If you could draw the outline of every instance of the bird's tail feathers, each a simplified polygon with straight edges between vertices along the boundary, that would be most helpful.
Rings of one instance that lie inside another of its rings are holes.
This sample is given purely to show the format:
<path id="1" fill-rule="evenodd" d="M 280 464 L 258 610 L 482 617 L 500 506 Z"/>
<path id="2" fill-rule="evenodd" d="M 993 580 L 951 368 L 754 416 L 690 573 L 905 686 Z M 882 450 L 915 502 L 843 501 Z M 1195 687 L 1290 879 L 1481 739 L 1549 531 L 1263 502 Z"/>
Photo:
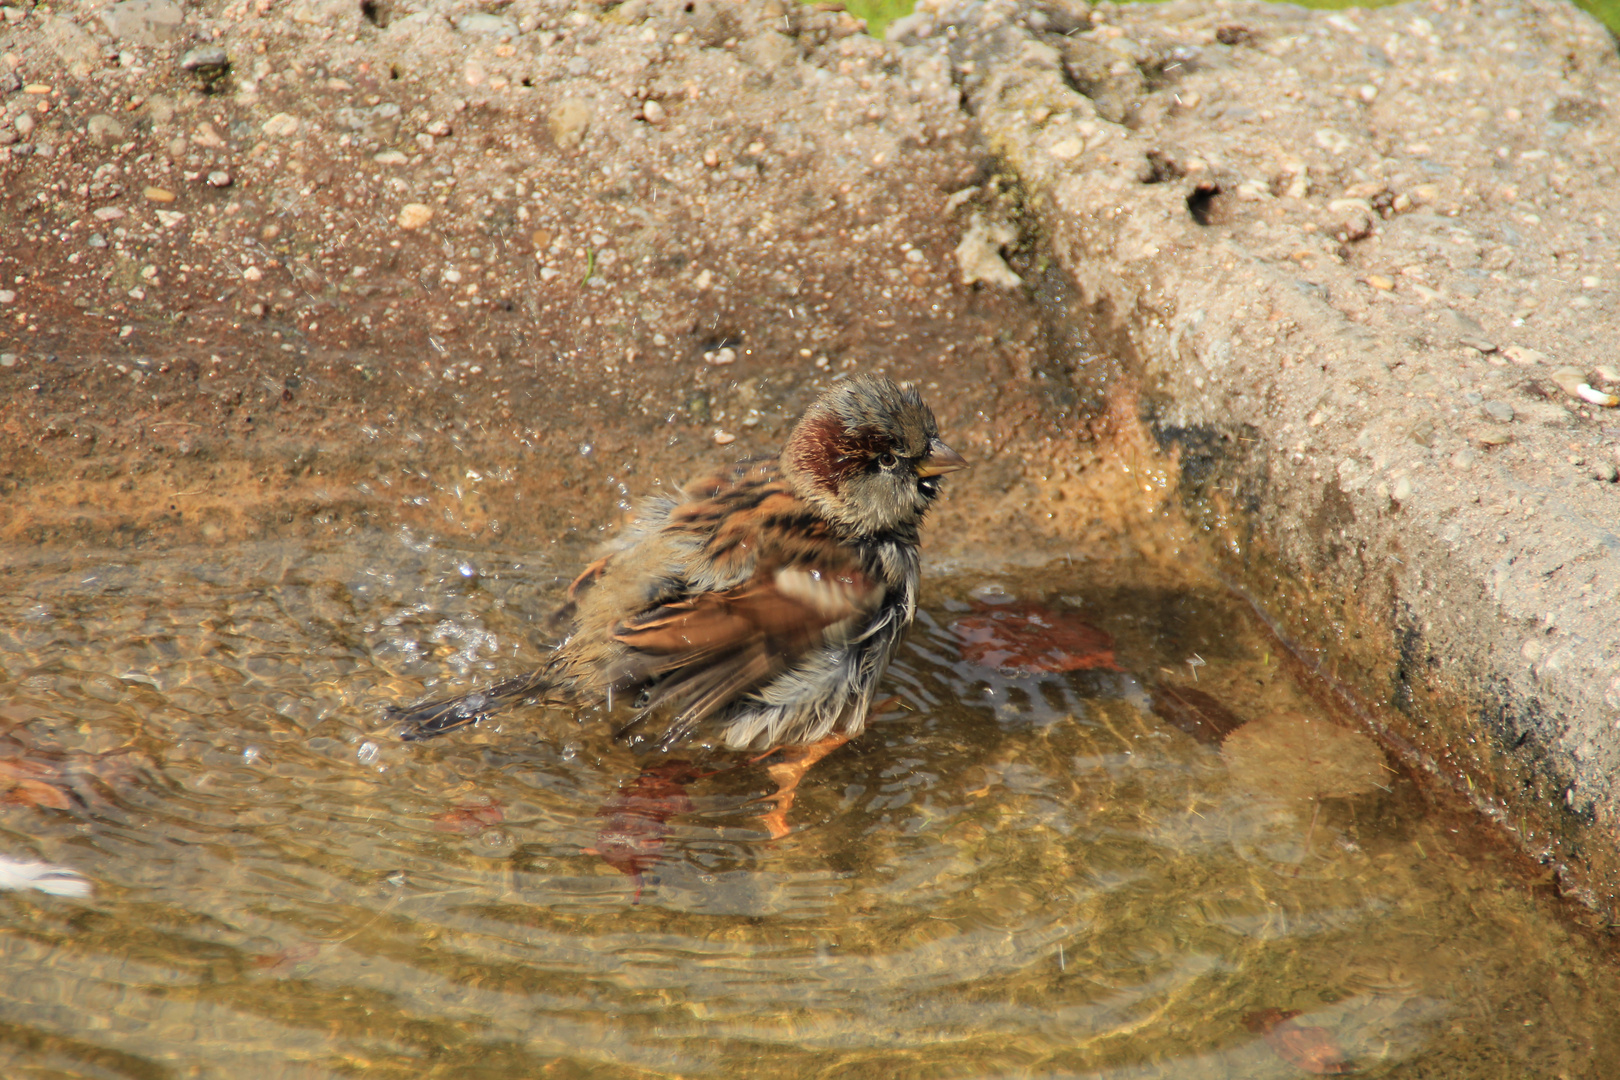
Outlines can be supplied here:
<path id="1" fill-rule="evenodd" d="M 456 697 L 434 701 L 406 709 L 390 707 L 385 714 L 389 722 L 405 724 L 400 737 L 407 741 L 421 741 L 476 722 L 506 706 L 550 689 L 554 685 L 549 670 L 541 670 L 506 680 L 485 689 Z"/>

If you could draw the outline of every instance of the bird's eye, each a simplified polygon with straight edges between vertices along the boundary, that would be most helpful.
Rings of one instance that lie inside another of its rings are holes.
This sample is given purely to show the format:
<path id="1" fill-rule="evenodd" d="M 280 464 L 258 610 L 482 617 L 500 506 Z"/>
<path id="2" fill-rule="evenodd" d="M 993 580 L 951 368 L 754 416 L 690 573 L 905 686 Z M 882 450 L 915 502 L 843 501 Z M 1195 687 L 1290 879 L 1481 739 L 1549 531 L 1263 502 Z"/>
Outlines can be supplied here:
<path id="1" fill-rule="evenodd" d="M 894 454 L 889 452 L 884 452 L 877 459 L 879 466 L 885 470 L 892 470 L 898 465 L 898 459 Z"/>

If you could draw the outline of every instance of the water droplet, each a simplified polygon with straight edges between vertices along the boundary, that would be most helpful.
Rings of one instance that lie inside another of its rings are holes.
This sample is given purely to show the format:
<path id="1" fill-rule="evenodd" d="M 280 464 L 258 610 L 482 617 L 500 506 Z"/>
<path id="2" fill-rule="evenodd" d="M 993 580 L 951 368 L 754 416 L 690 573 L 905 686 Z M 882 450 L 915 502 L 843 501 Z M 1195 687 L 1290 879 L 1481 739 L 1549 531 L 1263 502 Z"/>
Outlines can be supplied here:
<path id="1" fill-rule="evenodd" d="M 245 764 L 251 765 L 259 761 L 262 755 L 260 748 L 253 746 L 247 746 L 242 753 L 242 757 Z"/>
<path id="2" fill-rule="evenodd" d="M 358 760 L 363 764 L 370 764 L 377 759 L 379 752 L 379 747 L 375 743 L 368 740 L 360 744 L 357 753 Z"/>
<path id="3" fill-rule="evenodd" d="M 460 563 L 457 568 L 462 577 L 470 579 L 478 575 L 477 569 L 472 565 L 468 563 Z"/>

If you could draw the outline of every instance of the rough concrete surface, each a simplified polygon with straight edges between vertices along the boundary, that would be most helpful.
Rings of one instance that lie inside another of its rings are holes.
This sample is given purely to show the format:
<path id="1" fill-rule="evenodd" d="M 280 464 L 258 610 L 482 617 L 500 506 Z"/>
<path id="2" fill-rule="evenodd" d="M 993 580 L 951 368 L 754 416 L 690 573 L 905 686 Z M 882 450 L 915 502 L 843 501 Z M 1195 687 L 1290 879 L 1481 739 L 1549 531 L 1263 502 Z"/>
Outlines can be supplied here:
<path id="1" fill-rule="evenodd" d="M 1612 39 L 1573 8 L 1551 4 L 1425 4 L 1337 15 L 1258 5 L 929 4 L 877 43 L 842 13 L 785 3 L 408 0 L 127 0 L 4 8 L 0 33 L 0 267 L 0 534 L 8 543 L 165 544 L 407 523 L 477 542 L 583 541 L 636 495 L 716 457 L 774 449 L 807 399 L 843 371 L 874 368 L 919 381 L 975 467 L 953 491 L 928 542 L 933 559 L 1038 561 L 1139 536 L 1174 491 L 1217 545 L 1227 573 L 1365 717 L 1507 822 L 1601 908 L 1615 908 L 1619 681 L 1615 637 L 1618 413 L 1571 395 L 1615 389 L 1612 299 L 1620 273 L 1611 227 L 1620 75 Z M 1077 325 L 1119 352 L 1124 368 L 1095 352 Z"/>
<path id="2" fill-rule="evenodd" d="M 1517 830 L 1525 846 L 1570 871 L 1567 884 L 1612 913 L 1620 879 L 1620 498 L 1617 328 L 1620 61 L 1610 34 L 1572 6 L 1554 3 L 1429 3 L 1329 14 L 1261 4 L 1180 2 L 1136 7 L 976 4 L 930 7 L 895 31 L 901 41 L 945 40 L 984 136 L 1028 184 L 1053 250 L 1094 312 L 1097 332 L 1132 357 L 1143 384 L 1142 415 L 1163 446 L 1180 455 L 1184 498 L 1222 544 L 1227 572 L 1372 722 Z"/>

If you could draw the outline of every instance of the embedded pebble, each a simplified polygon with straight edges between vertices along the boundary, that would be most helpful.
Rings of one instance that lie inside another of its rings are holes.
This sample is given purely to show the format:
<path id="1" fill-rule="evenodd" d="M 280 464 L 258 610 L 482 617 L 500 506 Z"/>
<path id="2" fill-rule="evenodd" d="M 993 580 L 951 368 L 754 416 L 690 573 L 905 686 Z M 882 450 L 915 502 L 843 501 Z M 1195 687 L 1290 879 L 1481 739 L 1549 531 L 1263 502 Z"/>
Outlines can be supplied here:
<path id="1" fill-rule="evenodd" d="M 1492 418 L 1502 422 L 1511 422 L 1515 415 L 1513 408 L 1505 402 L 1492 400 L 1485 403 L 1483 407 L 1485 413 Z"/>
<path id="2" fill-rule="evenodd" d="M 210 171 L 206 178 L 207 182 L 211 187 L 222 188 L 230 186 L 232 182 L 232 178 L 229 173 L 221 170 Z"/>
<path id="3" fill-rule="evenodd" d="M 264 134 L 274 137 L 287 137 L 296 133 L 299 128 L 299 121 L 288 113 L 277 113 L 264 122 L 261 128 Z"/>
<path id="4" fill-rule="evenodd" d="M 661 125 L 666 118 L 666 113 L 662 105 L 656 100 L 647 100 L 643 106 L 643 116 L 648 123 L 655 125 Z"/>
<path id="5" fill-rule="evenodd" d="M 591 112 L 589 104 L 580 98 L 569 98 L 550 110 L 549 125 L 554 143 L 561 149 L 571 149 L 582 143 L 591 121 Z"/>
<path id="6" fill-rule="evenodd" d="M 11 290 L 0 289 L 0 304 L 10 304 L 15 300 L 16 296 L 15 291 Z"/>
<path id="7" fill-rule="evenodd" d="M 1501 354 L 1516 364 L 1523 366 L 1532 366 L 1549 363 L 1548 359 L 1543 353 L 1527 347 L 1515 345 L 1508 345 L 1501 349 Z"/>
<path id="8" fill-rule="evenodd" d="M 230 66 L 230 60 L 225 50 L 216 46 L 205 46 L 191 49 L 183 55 L 179 62 L 180 69 L 188 71 L 206 71 L 222 69 Z"/>
<path id="9" fill-rule="evenodd" d="M 434 213 L 432 207 L 419 203 L 408 203 L 401 207 L 396 220 L 400 228 L 408 230 L 420 229 L 431 221 Z"/>
<path id="10" fill-rule="evenodd" d="M 1023 281 L 1002 259 L 999 249 L 1016 241 L 1018 233 L 1005 222 L 990 222 L 976 212 L 972 217 L 970 226 L 955 249 L 955 255 L 964 285 L 983 282 L 1009 289 L 1018 287 Z"/>
<path id="11" fill-rule="evenodd" d="M 143 196 L 149 201 L 167 203 L 175 201 L 176 197 L 174 193 L 166 189 L 154 186 L 144 187 Z"/>
<path id="12" fill-rule="evenodd" d="M 721 429 L 715 429 L 712 435 L 713 441 L 718 445 L 724 446 L 736 441 L 737 435 Z"/>
<path id="13" fill-rule="evenodd" d="M 124 125 L 113 117 L 105 114 L 93 114 L 86 122 L 86 133 L 95 142 L 104 143 L 122 140 L 127 133 Z"/>
<path id="14" fill-rule="evenodd" d="M 118 42 L 139 46 L 157 46 L 180 37 L 183 31 L 183 11 L 180 4 L 170 0 L 121 0 L 100 12 L 100 18 L 108 33 Z"/>

